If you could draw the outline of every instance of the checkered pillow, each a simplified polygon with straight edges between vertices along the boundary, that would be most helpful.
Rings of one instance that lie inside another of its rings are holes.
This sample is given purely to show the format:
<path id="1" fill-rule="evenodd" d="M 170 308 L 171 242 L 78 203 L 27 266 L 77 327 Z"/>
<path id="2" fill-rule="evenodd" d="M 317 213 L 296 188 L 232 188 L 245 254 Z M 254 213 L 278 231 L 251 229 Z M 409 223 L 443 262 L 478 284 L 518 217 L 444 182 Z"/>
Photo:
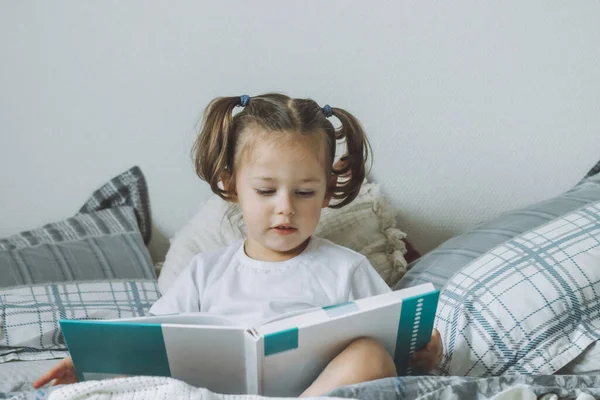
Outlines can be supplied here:
<path id="1" fill-rule="evenodd" d="M 83 281 L 109 279 L 153 279 L 155 274 L 150 255 L 144 243 L 148 243 L 151 231 L 150 206 L 144 177 L 139 167 L 133 167 L 110 180 L 95 192 L 75 216 L 47 224 L 39 228 L 19 233 L 6 238 L 0 238 L 0 288 L 43 283 L 69 281 Z"/>
<path id="2" fill-rule="evenodd" d="M 506 212 L 476 227 L 450 239 L 435 249 L 409 265 L 407 273 L 393 289 L 397 290 L 426 283 L 432 283 L 440 290 L 452 276 L 464 267 L 497 246 L 525 232 L 529 231 L 580 208 L 600 200 L 600 160 L 578 184 L 569 190 L 554 197 L 525 207 Z"/>
<path id="3" fill-rule="evenodd" d="M 438 372 L 447 375 L 493 376 L 507 373 L 538 374 L 552 374 L 579 355 L 586 347 L 600 338 L 600 200 L 517 237 L 495 248 L 465 267 L 452 277 L 441 293 L 436 324 L 442 335 L 445 346 L 445 358 Z"/>
<path id="4" fill-rule="evenodd" d="M 68 354 L 58 323 L 59 319 L 110 319 L 134 317 L 146 315 L 150 307 L 159 297 L 156 280 L 117 280 L 42 284 L 0 289 L 0 362 L 15 360 L 39 360 L 63 357 Z"/>
<path id="5" fill-rule="evenodd" d="M 117 207 L 126 206 L 133 208 L 139 229 L 142 235 L 145 244 L 150 243 L 152 229 L 151 224 L 151 218 L 149 194 L 145 178 L 141 170 L 137 165 L 115 177 L 96 190 L 79 211 L 79 215 Z"/>

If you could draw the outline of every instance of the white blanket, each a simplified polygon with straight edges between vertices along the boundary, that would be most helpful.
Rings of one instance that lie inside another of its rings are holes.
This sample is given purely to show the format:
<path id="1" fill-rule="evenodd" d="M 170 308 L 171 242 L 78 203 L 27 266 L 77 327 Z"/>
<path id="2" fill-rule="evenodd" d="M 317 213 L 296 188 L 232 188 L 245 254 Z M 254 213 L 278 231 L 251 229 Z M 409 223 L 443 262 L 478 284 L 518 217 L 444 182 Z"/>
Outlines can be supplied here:
<path id="1" fill-rule="evenodd" d="M 162 399 L 199 400 L 240 400 L 283 399 L 253 395 L 229 395 L 217 394 L 203 388 L 196 388 L 176 379 L 164 377 L 150 377 L 139 376 L 133 377 L 110 379 L 98 381 L 88 381 L 65 386 L 51 393 L 48 400 L 121 400 Z M 335 398 L 327 397 L 322 397 L 323 400 L 330 400 Z"/>

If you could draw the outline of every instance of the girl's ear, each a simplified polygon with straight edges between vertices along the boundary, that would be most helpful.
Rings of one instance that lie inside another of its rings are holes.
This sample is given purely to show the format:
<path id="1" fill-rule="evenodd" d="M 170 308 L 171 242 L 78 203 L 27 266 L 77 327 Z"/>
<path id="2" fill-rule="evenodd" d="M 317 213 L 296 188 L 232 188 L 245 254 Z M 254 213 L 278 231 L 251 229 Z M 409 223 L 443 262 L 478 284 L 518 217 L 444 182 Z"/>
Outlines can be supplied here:
<path id="1" fill-rule="evenodd" d="M 228 201 L 230 201 L 236 203 L 238 202 L 238 198 L 234 183 L 232 177 L 231 173 L 229 171 L 225 171 L 224 173 L 223 171 L 221 182 L 223 186 L 223 190 L 227 193 Z"/>

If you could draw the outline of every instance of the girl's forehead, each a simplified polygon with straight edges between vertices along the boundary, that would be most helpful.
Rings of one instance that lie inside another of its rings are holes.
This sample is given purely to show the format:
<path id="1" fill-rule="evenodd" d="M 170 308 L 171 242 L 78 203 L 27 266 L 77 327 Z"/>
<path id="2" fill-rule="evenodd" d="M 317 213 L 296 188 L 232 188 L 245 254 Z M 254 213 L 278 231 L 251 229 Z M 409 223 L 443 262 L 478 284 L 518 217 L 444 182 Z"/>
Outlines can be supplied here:
<path id="1" fill-rule="evenodd" d="M 239 165 L 241 174 L 251 179 L 264 179 L 266 178 L 275 180 L 286 179 L 309 181 L 323 181 L 326 174 L 326 169 L 319 156 L 310 146 L 297 145 L 285 146 L 276 146 L 266 143 L 257 143 L 253 149 L 248 155 Z"/>
<path id="2" fill-rule="evenodd" d="M 313 147 L 300 144 L 278 146 L 274 146 L 270 144 L 264 143 L 262 144 L 257 144 L 252 151 L 249 162 L 257 166 L 263 165 L 266 166 L 271 166 L 279 164 L 292 164 L 312 166 L 318 168 L 323 167 L 318 153 Z"/>
<path id="3" fill-rule="evenodd" d="M 238 145 L 236 161 L 241 161 L 240 164 L 250 164 L 255 166 L 264 165 L 272 165 L 278 163 L 292 163 L 313 164 L 318 168 L 325 168 L 326 153 L 326 141 L 322 135 L 314 134 L 303 134 L 295 132 L 246 132 L 246 137 Z"/>

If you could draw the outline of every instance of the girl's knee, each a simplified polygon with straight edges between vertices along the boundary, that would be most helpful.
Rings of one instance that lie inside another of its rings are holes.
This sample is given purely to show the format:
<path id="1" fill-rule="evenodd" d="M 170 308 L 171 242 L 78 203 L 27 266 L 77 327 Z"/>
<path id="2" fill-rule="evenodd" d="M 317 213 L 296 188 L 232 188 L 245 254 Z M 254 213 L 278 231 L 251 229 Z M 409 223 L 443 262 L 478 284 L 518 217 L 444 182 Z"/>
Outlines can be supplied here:
<path id="1" fill-rule="evenodd" d="M 366 375 L 370 376 L 370 380 L 397 376 L 397 373 L 393 358 L 379 342 L 373 339 L 364 337 L 357 339 L 350 344 L 346 350 L 352 354 L 353 362 L 354 367 L 360 369 L 361 375 Z"/>
<path id="2" fill-rule="evenodd" d="M 321 395 L 337 387 L 352 384 L 390 377 L 396 376 L 396 370 L 393 359 L 381 344 L 375 340 L 368 338 L 359 338 L 346 347 L 326 368 L 312 385 L 303 393 L 302 397 Z"/>

